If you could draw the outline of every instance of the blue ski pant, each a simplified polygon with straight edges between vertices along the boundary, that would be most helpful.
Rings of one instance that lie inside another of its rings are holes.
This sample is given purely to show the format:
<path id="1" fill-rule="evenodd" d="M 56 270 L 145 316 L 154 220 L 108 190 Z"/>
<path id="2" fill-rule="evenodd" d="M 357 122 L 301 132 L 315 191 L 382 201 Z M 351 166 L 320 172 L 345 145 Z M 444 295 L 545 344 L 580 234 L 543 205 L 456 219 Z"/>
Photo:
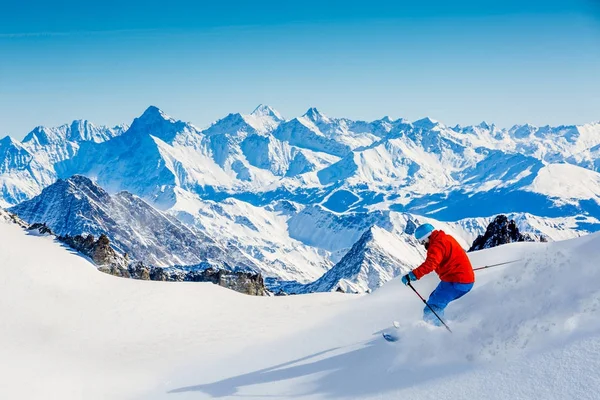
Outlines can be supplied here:
<path id="1" fill-rule="evenodd" d="M 436 288 L 431 294 L 427 303 L 431 306 L 440 317 L 443 318 L 445 308 L 446 308 L 449 303 L 463 296 L 471 290 L 474 284 L 473 283 L 469 284 L 455 283 L 441 281 Z M 438 326 L 442 324 L 435 315 L 431 312 L 430 308 L 425 305 L 423 319 L 427 322 Z"/>

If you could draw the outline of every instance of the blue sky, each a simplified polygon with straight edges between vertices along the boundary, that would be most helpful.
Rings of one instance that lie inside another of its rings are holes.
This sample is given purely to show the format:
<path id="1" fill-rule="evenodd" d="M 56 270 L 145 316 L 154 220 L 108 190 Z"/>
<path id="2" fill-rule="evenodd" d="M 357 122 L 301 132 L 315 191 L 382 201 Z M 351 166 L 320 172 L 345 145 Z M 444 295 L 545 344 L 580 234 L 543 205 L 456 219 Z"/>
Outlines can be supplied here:
<path id="1" fill-rule="evenodd" d="M 302 114 L 313 105 L 329 116 L 373 120 L 386 115 L 414 120 L 428 115 L 447 124 L 473 124 L 485 120 L 503 126 L 528 122 L 539 125 L 582 123 L 600 120 L 600 6 L 593 0 L 480 2 L 435 0 L 419 2 L 389 1 L 290 1 L 146 2 L 124 1 L 100 2 L 64 1 L 3 4 L 0 14 L 0 134 L 21 138 L 36 125 L 56 126 L 79 118 L 106 125 L 129 123 L 152 103 L 174 117 L 202 127 L 230 112 L 249 112 L 260 103 L 269 104 L 289 118 Z"/>

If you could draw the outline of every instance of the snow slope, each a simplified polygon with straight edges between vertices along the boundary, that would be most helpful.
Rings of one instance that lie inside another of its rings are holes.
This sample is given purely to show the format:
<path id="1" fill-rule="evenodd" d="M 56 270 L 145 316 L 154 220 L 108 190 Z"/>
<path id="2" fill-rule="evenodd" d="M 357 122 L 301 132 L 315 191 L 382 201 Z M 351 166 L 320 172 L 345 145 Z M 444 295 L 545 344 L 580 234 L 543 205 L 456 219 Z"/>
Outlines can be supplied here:
<path id="1" fill-rule="evenodd" d="M 266 277 L 272 277 L 284 280 L 295 280 L 304 283 L 316 280 L 333 264 L 328 260 L 329 253 L 324 250 L 306 245 L 300 241 L 289 236 L 287 222 L 292 215 L 297 212 L 297 206 L 287 201 L 277 202 L 266 207 L 257 207 L 245 202 L 231 198 L 218 202 L 199 199 L 197 195 L 178 190 L 177 195 L 178 202 L 169 212 L 186 224 L 195 227 L 197 232 L 202 232 L 224 244 L 239 249 L 255 262 L 257 269 Z"/>
<path id="2" fill-rule="evenodd" d="M 600 175 L 592 171 L 576 166 L 568 164 L 551 164 L 541 169 L 531 185 L 528 189 L 534 192 L 540 193 L 560 199 L 560 201 L 566 202 L 572 199 L 593 199 L 600 202 Z"/>
<path id="3" fill-rule="evenodd" d="M 1 258 L 0 305 L 3 327 L 0 331 L 0 394 L 1 398 L 122 399 L 208 399 L 212 398 L 389 399 L 487 398 L 502 399 L 595 399 L 600 385 L 596 372 L 600 366 L 600 273 L 595 262 L 600 256 L 600 234 L 562 242 L 514 244 L 470 254 L 476 266 L 522 257 L 522 262 L 477 273 L 477 284 L 471 293 L 449 307 L 446 316 L 455 334 L 418 323 L 422 302 L 396 279 L 370 295 L 357 296 L 329 293 L 284 297 L 260 298 L 242 295 L 208 283 L 176 283 L 134 281 L 101 274 L 86 260 L 64 249 L 48 237 L 33 236 L 0 219 L 0 252 Z M 403 340 L 394 346 L 382 340 L 379 332 L 394 319 L 400 320 Z M 438 281 L 431 275 L 414 285 L 426 295 Z"/>

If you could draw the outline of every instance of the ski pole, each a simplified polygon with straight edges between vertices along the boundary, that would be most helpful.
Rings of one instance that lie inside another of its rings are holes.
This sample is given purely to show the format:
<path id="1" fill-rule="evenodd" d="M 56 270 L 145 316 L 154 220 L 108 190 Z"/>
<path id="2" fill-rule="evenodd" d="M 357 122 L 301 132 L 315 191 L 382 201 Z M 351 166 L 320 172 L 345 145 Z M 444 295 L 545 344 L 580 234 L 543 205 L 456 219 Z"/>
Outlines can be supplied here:
<path id="1" fill-rule="evenodd" d="M 473 271 L 475 271 L 490 268 L 507 264 L 516 262 L 521 261 L 520 258 L 519 260 L 515 260 L 499 263 L 486 266 L 482 267 L 474 268 Z"/>
<path id="2" fill-rule="evenodd" d="M 435 311 L 427 302 L 418 292 L 412 285 L 409 280 L 408 284 L 411 288 L 425 304 L 433 313 L 440 321 L 450 333 L 452 333 L 451 329 L 448 326 L 440 317 Z"/>

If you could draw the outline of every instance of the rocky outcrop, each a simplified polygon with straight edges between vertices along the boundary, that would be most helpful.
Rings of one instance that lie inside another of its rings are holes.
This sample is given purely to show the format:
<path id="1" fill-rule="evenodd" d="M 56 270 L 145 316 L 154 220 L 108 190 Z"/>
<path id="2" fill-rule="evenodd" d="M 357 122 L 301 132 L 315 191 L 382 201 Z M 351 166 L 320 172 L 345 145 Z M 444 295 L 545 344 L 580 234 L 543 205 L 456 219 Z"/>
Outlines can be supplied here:
<path id="1" fill-rule="evenodd" d="M 23 228 L 27 228 L 28 226 L 29 225 L 17 216 L 1 208 L 0 209 L 0 220 L 2 220 L 16 224 L 22 227 Z"/>
<path id="2" fill-rule="evenodd" d="M 210 266 L 172 267 L 166 268 L 147 266 L 140 262 L 136 262 L 124 267 L 113 264 L 99 267 L 99 270 L 109 274 L 121 277 L 143 280 L 185 282 L 210 282 L 248 295 L 263 296 L 268 294 L 261 274 L 247 271 L 230 271 Z"/>
<path id="3" fill-rule="evenodd" d="M 42 235 L 47 234 L 52 235 L 53 233 L 51 229 L 44 223 L 35 223 L 31 225 L 26 228 L 31 231 L 36 230 Z"/>
<path id="4" fill-rule="evenodd" d="M 405 227 L 404 232 L 405 233 L 408 235 L 413 235 L 415 232 L 417 227 L 417 223 L 411 219 L 408 219 Z"/>
<path id="5" fill-rule="evenodd" d="M 142 280 L 186 282 L 210 282 L 248 295 L 263 296 L 269 294 L 265 287 L 263 279 L 261 274 L 248 270 L 228 270 L 205 263 L 195 266 L 182 266 L 165 268 L 152 266 L 147 266 L 142 262 L 130 262 L 127 254 L 121 255 L 111 247 L 109 238 L 102 234 L 97 240 L 91 235 L 57 236 L 58 240 L 71 248 L 88 257 L 97 265 L 99 271 L 118 277 Z M 44 223 L 35 223 L 27 228 L 31 231 L 35 230 L 40 234 L 54 235 L 50 228 Z"/>
<path id="6" fill-rule="evenodd" d="M 70 247 L 87 256 L 98 266 L 121 265 L 127 265 L 128 261 L 128 257 L 119 254 L 110 246 L 110 242 L 107 236 L 103 234 L 96 240 L 91 234 L 84 237 L 80 235 L 72 236 L 67 235 L 58 237 L 58 240 L 66 244 Z"/>
<path id="7" fill-rule="evenodd" d="M 488 226 L 484 235 L 479 235 L 473 243 L 469 251 L 475 251 L 494 247 L 513 242 L 535 241 L 537 239 L 528 234 L 522 234 L 519 230 L 514 220 L 509 220 L 506 215 L 497 215 L 494 219 Z M 542 237 L 540 240 L 544 241 Z"/>

